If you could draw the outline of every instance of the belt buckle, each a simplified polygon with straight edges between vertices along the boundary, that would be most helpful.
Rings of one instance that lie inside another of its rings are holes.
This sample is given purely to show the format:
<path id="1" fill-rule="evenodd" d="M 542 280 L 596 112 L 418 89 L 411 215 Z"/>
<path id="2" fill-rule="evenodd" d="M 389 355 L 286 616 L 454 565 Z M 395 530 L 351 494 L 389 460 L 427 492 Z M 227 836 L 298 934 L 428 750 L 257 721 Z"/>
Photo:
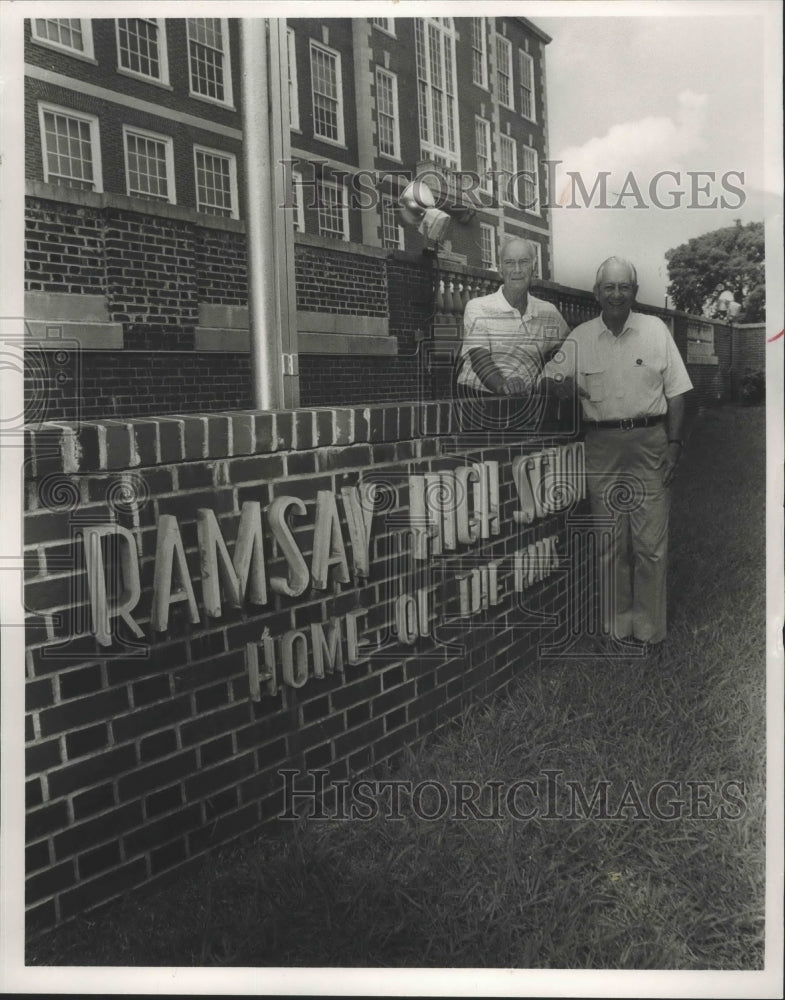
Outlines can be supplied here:
<path id="1" fill-rule="evenodd" d="M 634 418 L 622 418 L 620 421 L 620 429 L 625 430 L 629 430 L 634 428 Z"/>

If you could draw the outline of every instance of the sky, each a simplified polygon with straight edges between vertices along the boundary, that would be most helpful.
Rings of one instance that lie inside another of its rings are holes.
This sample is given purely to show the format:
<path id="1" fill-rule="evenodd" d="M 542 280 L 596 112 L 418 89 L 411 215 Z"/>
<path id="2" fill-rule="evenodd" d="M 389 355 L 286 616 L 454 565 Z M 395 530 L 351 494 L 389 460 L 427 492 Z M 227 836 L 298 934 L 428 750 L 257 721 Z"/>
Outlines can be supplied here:
<path id="1" fill-rule="evenodd" d="M 764 95 L 781 100 L 779 85 L 764 86 L 764 23 L 759 5 L 712 4 L 689 5 L 670 1 L 653 6 L 618 4 L 619 16 L 529 16 L 554 39 L 546 48 L 549 158 L 563 163 L 553 167 L 555 183 L 551 199 L 565 207 L 552 207 L 555 281 L 590 288 L 598 264 L 613 253 L 631 259 L 639 269 L 639 301 L 663 305 L 668 281 L 664 252 L 698 235 L 729 225 L 759 221 L 781 209 L 781 187 L 764 199 L 766 183 Z M 599 191 L 589 206 L 567 172 L 578 172 L 589 193 L 600 171 L 609 171 L 606 205 L 622 207 L 598 207 Z M 550 4 L 541 9 L 576 11 L 575 5 Z M 680 176 L 662 175 L 651 195 L 650 184 L 660 171 L 672 171 Z M 714 172 L 714 179 L 689 176 L 698 171 Z M 776 160 L 770 160 L 769 174 L 778 177 Z M 703 16 L 679 16 L 697 10 Z"/>

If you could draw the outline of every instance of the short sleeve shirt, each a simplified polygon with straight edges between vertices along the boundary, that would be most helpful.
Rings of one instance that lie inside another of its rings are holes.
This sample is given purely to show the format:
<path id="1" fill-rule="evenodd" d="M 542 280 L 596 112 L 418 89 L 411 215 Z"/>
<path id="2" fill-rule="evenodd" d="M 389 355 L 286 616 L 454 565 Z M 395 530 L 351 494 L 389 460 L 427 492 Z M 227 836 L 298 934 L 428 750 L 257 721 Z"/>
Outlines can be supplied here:
<path id="1" fill-rule="evenodd" d="M 458 381 L 473 389 L 484 389 L 483 384 L 474 371 L 468 358 L 468 352 L 475 348 L 483 348 L 489 352 L 495 364 L 505 377 L 519 376 L 535 384 L 547 354 L 561 343 L 569 332 L 569 328 L 556 307 L 529 294 L 526 310 L 523 314 L 509 303 L 500 287 L 497 292 L 470 300 L 465 307 L 463 340 L 461 348 L 462 363 L 458 376 Z"/>
<path id="2" fill-rule="evenodd" d="M 668 328 L 659 317 L 631 312 L 622 333 L 617 337 L 606 327 L 600 316 L 575 328 L 560 350 L 544 368 L 542 377 L 571 376 L 589 395 L 580 399 L 586 419 L 600 421 L 666 414 L 668 399 L 691 390 L 692 384 L 684 363 Z"/>

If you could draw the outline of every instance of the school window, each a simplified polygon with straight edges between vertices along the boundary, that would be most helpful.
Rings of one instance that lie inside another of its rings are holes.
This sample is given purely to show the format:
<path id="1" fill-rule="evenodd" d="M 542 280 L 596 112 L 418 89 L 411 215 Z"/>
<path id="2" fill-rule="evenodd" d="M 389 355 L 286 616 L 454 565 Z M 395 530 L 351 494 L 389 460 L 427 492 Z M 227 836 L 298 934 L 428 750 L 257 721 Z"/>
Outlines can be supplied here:
<path id="1" fill-rule="evenodd" d="M 163 19 L 130 18 L 116 20 L 116 30 L 118 53 L 118 67 L 121 72 L 164 84 L 169 84 L 166 38 Z"/>
<path id="2" fill-rule="evenodd" d="M 32 20 L 32 39 L 37 42 L 50 47 L 64 50 L 72 54 L 77 54 L 92 59 L 94 54 L 91 21 L 87 19 L 51 19 L 37 18 Z"/>
<path id="3" fill-rule="evenodd" d="M 536 256 L 532 276 L 534 278 L 541 278 L 543 273 L 542 270 L 542 245 L 535 241 L 529 241 L 532 242 L 536 250 Z"/>
<path id="4" fill-rule="evenodd" d="M 87 190 L 102 191 L 98 118 L 94 116 L 78 113 L 51 105 L 39 104 L 39 120 L 42 146 L 44 179 L 45 183 L 62 184 Z"/>
<path id="5" fill-rule="evenodd" d="M 296 68 L 296 55 L 294 30 L 290 28 L 287 31 L 287 63 L 290 128 L 299 130 L 300 126 L 299 115 L 299 101 Z"/>
<path id="6" fill-rule="evenodd" d="M 343 145 L 344 141 L 344 129 L 340 54 L 312 39 L 310 43 L 310 53 L 313 111 L 314 137 Z"/>
<path id="7" fill-rule="evenodd" d="M 123 130 L 126 168 L 127 194 L 175 203 L 172 138 L 125 126 Z"/>
<path id="8" fill-rule="evenodd" d="M 389 196 L 382 196 L 382 244 L 385 248 L 404 249 L 404 236 L 403 229 L 398 220 L 398 214 L 394 200 Z"/>
<path id="9" fill-rule="evenodd" d="M 317 182 L 317 189 L 318 229 L 320 235 L 348 240 L 349 236 L 348 205 L 345 186 L 337 182 L 321 180 Z"/>
<path id="10" fill-rule="evenodd" d="M 378 130 L 378 144 L 380 154 L 394 158 L 400 158 L 400 146 L 399 139 L 397 78 L 394 74 L 377 66 L 376 71 L 376 87 Z"/>
<path id="11" fill-rule="evenodd" d="M 481 261 L 482 266 L 489 269 L 497 269 L 496 259 L 495 236 L 496 231 L 493 226 L 481 223 L 480 226 L 480 239 Z"/>
<path id="12" fill-rule="evenodd" d="M 515 204 L 517 183 L 515 179 L 517 172 L 517 152 L 514 140 L 510 136 L 500 135 L 500 169 L 502 173 L 499 180 L 501 186 L 500 199 L 509 204 Z"/>
<path id="13" fill-rule="evenodd" d="M 496 54 L 497 70 L 496 74 L 497 96 L 500 103 L 509 108 L 514 109 L 512 83 L 512 43 L 501 35 L 496 35 Z"/>
<path id="14" fill-rule="evenodd" d="M 292 214 L 294 229 L 299 232 L 305 232 L 303 194 L 302 174 L 298 171 L 292 171 Z"/>
<path id="15" fill-rule="evenodd" d="M 395 37 L 394 22 L 395 18 L 372 18 L 372 22 L 373 26 L 381 30 L 394 37 Z"/>
<path id="16" fill-rule="evenodd" d="M 522 174 L 522 188 L 519 194 L 521 201 L 521 206 L 528 211 L 539 214 L 540 208 L 538 161 L 537 151 L 527 146 L 522 146 L 523 157 Z"/>
<path id="17" fill-rule="evenodd" d="M 197 199 L 197 207 L 199 211 L 229 218 L 238 218 L 236 159 L 234 155 L 199 146 L 194 146 L 195 171 Z"/>
<path id="18" fill-rule="evenodd" d="M 459 169 L 460 154 L 458 140 L 455 64 L 455 32 L 452 17 L 415 19 L 415 48 L 418 82 L 418 106 L 421 152 L 427 158 L 445 167 Z"/>
<path id="19" fill-rule="evenodd" d="M 534 59 L 526 52 L 519 49 L 520 65 L 520 96 L 521 112 L 523 116 L 532 121 L 536 120 L 535 114 L 534 91 Z"/>
<path id="20" fill-rule="evenodd" d="M 232 106 L 233 101 L 228 38 L 228 27 L 226 19 L 212 18 L 187 19 L 190 95 Z"/>
<path id="21" fill-rule="evenodd" d="M 475 117 L 475 134 L 477 157 L 477 172 L 479 180 L 479 190 L 488 193 L 492 193 L 492 176 L 490 172 L 492 167 L 491 158 L 491 123 L 486 119 Z"/>
<path id="22" fill-rule="evenodd" d="M 486 18 L 472 18 L 472 63 L 473 83 L 487 89 L 488 85 L 487 52 Z"/>

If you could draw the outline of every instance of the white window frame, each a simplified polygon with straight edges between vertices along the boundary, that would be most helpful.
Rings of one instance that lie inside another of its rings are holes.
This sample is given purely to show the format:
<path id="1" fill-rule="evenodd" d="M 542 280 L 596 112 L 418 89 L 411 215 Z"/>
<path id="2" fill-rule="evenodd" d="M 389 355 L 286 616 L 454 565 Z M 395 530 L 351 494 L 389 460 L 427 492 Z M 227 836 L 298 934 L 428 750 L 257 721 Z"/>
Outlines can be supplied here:
<path id="1" fill-rule="evenodd" d="M 125 170 L 126 192 L 129 197 L 140 198 L 154 202 L 176 204 L 173 145 L 172 137 L 133 126 L 123 125 L 123 143 Z M 166 177 L 168 194 L 166 199 L 145 192 L 131 191 L 128 138 L 131 134 L 164 144 L 165 152 Z"/>
<path id="2" fill-rule="evenodd" d="M 103 192 L 100 146 L 99 120 L 96 116 L 81 112 L 47 102 L 38 102 L 40 137 L 42 153 L 44 182 L 54 184 L 68 186 L 69 178 L 56 177 L 50 180 L 47 150 L 45 122 L 44 118 L 46 113 L 63 115 L 88 124 L 90 131 L 90 161 L 93 173 L 92 190 L 96 192 Z M 75 177 L 70 180 L 81 180 Z"/>
<path id="3" fill-rule="evenodd" d="M 223 64 L 223 83 L 224 95 L 223 99 L 202 93 L 194 88 L 194 71 L 191 49 L 190 21 L 199 19 L 187 18 L 186 23 L 186 42 L 188 58 L 188 69 L 189 97 L 223 107 L 234 109 L 232 82 L 231 59 L 229 37 L 228 22 L 226 18 L 212 18 L 207 20 L 216 20 L 220 21 Z"/>
<path id="4" fill-rule="evenodd" d="M 342 81 L 342 61 L 340 52 L 312 38 L 309 41 L 309 67 L 311 79 L 311 96 L 313 113 L 312 117 L 314 126 L 313 137 L 319 141 L 338 146 L 345 147 L 344 108 Z M 335 59 L 335 71 L 337 98 L 337 116 L 338 138 L 333 138 L 317 133 L 316 128 L 315 98 L 316 94 L 314 83 L 313 62 L 313 52 L 317 49 Z"/>
<path id="5" fill-rule="evenodd" d="M 535 88 L 534 59 L 530 54 L 522 49 L 519 49 L 519 65 L 521 77 L 520 82 L 520 93 L 521 115 L 532 122 L 536 122 L 536 99 Z M 526 103 L 530 104 L 531 114 L 526 112 Z"/>
<path id="6" fill-rule="evenodd" d="M 493 191 L 492 158 L 492 129 L 490 120 L 475 115 L 475 142 L 477 150 L 477 157 L 476 164 L 479 181 L 479 190 L 486 194 L 492 195 Z M 480 173 L 480 146 L 479 139 L 480 131 L 483 131 L 487 164 L 485 176 Z"/>
<path id="7" fill-rule="evenodd" d="M 395 18 L 371 18 L 372 27 L 377 29 L 394 38 L 397 37 L 395 31 Z"/>
<path id="8" fill-rule="evenodd" d="M 390 195 L 382 195 L 381 200 L 381 216 L 382 246 L 388 249 L 404 249 L 404 229 L 401 223 L 399 222 L 395 199 Z M 385 228 L 385 210 L 386 206 L 392 214 L 397 235 L 394 240 L 391 239 L 386 243 Z"/>
<path id="9" fill-rule="evenodd" d="M 537 215 L 541 215 L 540 206 L 541 202 L 540 195 L 539 163 L 537 150 L 526 145 L 522 145 L 523 161 L 522 171 L 533 173 L 535 179 L 534 186 L 535 202 L 533 206 L 528 206 L 528 197 L 526 200 L 527 203 L 523 206 L 524 210 Z M 523 184 L 527 187 L 530 182 L 526 179 L 522 179 Z"/>
<path id="10" fill-rule="evenodd" d="M 304 202 L 304 192 L 302 171 L 294 170 L 292 172 L 293 215 L 293 223 L 295 231 L 300 232 L 305 232 Z"/>
<path id="11" fill-rule="evenodd" d="M 517 146 L 513 137 L 501 133 L 499 140 L 499 150 L 500 154 L 499 159 L 500 183 L 503 184 L 502 193 L 502 199 L 505 205 L 515 207 L 519 207 L 516 200 L 510 200 L 509 196 L 511 192 L 514 198 L 517 187 L 517 179 L 516 185 L 511 188 L 511 183 L 507 176 L 508 172 L 505 166 L 505 158 L 504 151 L 505 147 L 509 148 L 512 152 L 512 177 L 517 178 Z"/>
<path id="12" fill-rule="evenodd" d="M 117 49 L 117 72 L 123 75 L 168 87 L 169 81 L 168 50 L 165 23 L 164 18 L 137 18 L 115 19 L 115 30 Z M 134 21 L 155 22 L 157 30 L 157 41 L 159 72 L 158 76 L 150 75 L 122 65 L 122 55 L 120 25 L 121 20 L 130 20 Z"/>
<path id="13" fill-rule="evenodd" d="M 513 60 L 512 53 L 512 42 L 501 34 L 496 34 L 495 38 L 496 52 L 496 83 L 497 99 L 501 105 L 511 110 L 515 110 L 514 100 Z M 507 88 L 509 103 L 503 99 L 501 81 L 502 75 L 506 75 L 508 82 Z M 502 74 L 501 69 L 502 60 L 506 63 L 506 74 Z M 506 47 L 506 58 L 502 57 L 502 52 Z"/>
<path id="14" fill-rule="evenodd" d="M 239 219 L 239 211 L 236 156 L 230 152 L 205 146 L 201 144 L 194 144 L 193 148 L 194 162 L 195 196 L 197 211 L 217 217 Z M 223 159 L 228 162 L 229 174 L 230 216 L 225 215 L 221 212 L 211 211 L 211 206 L 203 207 L 199 202 L 198 163 L 198 153 Z"/>
<path id="15" fill-rule="evenodd" d="M 349 240 L 349 221 L 348 200 L 346 184 L 338 181 L 323 179 L 319 179 L 316 186 L 317 204 L 317 222 L 319 235 L 328 238 Z M 329 188 L 339 192 L 342 209 L 342 216 L 343 230 L 341 235 L 337 236 L 331 232 L 323 232 L 321 224 L 321 205 L 322 199 L 321 194 L 322 188 Z"/>
<path id="16" fill-rule="evenodd" d="M 481 264 L 485 269 L 498 270 L 496 247 L 496 227 L 485 223 L 480 223 L 480 228 L 481 238 L 480 242 Z M 484 256 L 484 251 L 482 237 L 483 235 L 487 236 L 488 243 L 490 248 L 490 262 L 486 263 Z"/>
<path id="17" fill-rule="evenodd" d="M 87 18 L 71 18 L 67 19 L 51 18 L 31 18 L 31 40 L 37 44 L 65 53 L 69 55 L 95 64 L 92 28 L 91 20 Z M 36 24 L 38 20 L 45 21 L 79 20 L 80 24 L 80 29 L 84 46 L 81 50 L 37 34 Z"/>
<path id="18" fill-rule="evenodd" d="M 472 18 L 472 78 L 474 84 L 486 90 L 489 90 L 488 73 L 487 26 L 487 21 L 485 17 Z M 479 52 L 480 72 L 481 79 L 478 80 L 475 71 L 475 56 Z M 480 43 L 478 47 L 478 32 Z"/>
<path id="19" fill-rule="evenodd" d="M 415 49 L 418 95 L 418 114 L 421 155 L 440 165 L 452 170 L 460 170 L 460 140 L 456 67 L 456 34 L 453 17 L 415 19 Z M 449 66 L 442 56 L 440 68 L 443 83 L 439 111 L 444 123 L 445 144 L 439 144 L 434 138 L 434 95 L 438 89 L 433 81 L 429 55 L 429 31 L 433 28 L 441 34 L 441 52 L 445 52 L 449 46 Z M 450 130 L 454 141 L 454 150 L 448 146 Z M 422 31 L 425 53 L 421 52 L 420 31 Z M 451 102 L 452 114 L 449 108 Z"/>
<path id="20" fill-rule="evenodd" d="M 399 112 L 397 78 L 396 74 L 380 66 L 376 66 L 376 108 L 378 121 L 377 125 L 377 143 L 379 155 L 391 159 L 400 161 L 401 154 L 399 124 Z M 380 121 L 382 116 L 380 97 L 380 78 L 386 78 L 391 82 L 392 102 L 392 114 L 387 117 L 392 117 L 393 145 L 393 153 L 383 151 L 381 145 L 381 134 Z"/>
<path id="21" fill-rule="evenodd" d="M 536 257 L 535 266 L 532 275 L 533 278 L 543 279 L 542 268 L 542 244 L 535 240 L 530 240 L 528 241 L 536 247 Z"/>
<path id="22" fill-rule="evenodd" d="M 290 123 L 290 128 L 299 132 L 300 128 L 298 83 L 297 74 L 295 32 L 290 26 L 287 30 L 287 57 L 288 91 Z"/>

